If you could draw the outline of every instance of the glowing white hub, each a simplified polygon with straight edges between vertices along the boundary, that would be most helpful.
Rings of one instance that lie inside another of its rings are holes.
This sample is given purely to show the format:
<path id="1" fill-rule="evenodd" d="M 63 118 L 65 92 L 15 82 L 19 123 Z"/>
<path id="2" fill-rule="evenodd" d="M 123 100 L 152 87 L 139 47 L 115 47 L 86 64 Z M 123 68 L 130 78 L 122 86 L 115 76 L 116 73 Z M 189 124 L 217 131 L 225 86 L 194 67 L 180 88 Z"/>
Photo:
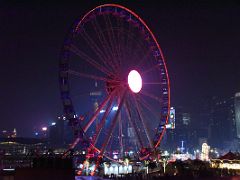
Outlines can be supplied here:
<path id="1" fill-rule="evenodd" d="M 140 91 L 142 87 L 142 79 L 140 74 L 135 70 L 131 70 L 129 74 L 128 75 L 128 82 L 129 88 L 130 88 L 132 92 L 136 93 L 140 92 Z"/>

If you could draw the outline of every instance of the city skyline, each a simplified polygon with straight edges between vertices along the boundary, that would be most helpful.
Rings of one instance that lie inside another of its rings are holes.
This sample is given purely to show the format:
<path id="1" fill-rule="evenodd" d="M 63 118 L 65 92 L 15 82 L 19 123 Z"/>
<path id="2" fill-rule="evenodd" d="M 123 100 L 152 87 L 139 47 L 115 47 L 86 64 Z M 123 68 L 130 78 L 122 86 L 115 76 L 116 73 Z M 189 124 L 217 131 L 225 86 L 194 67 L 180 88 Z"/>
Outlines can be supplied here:
<path id="1" fill-rule="evenodd" d="M 240 78 L 239 47 L 238 43 L 240 39 L 240 26 L 238 22 L 238 18 L 240 7 L 232 1 L 225 4 L 208 4 L 203 2 L 189 3 L 163 3 L 162 6 L 143 1 L 138 4 L 124 2 L 123 5 L 132 9 L 144 19 L 151 28 L 156 36 L 165 56 L 170 78 L 171 92 L 171 106 L 183 106 L 188 112 L 193 113 L 202 105 L 198 103 L 204 98 L 213 96 L 228 97 L 233 97 L 235 93 L 240 91 L 240 85 L 237 78 Z M 85 14 L 89 8 L 90 9 L 102 3 L 94 2 L 71 4 L 65 2 L 57 4 L 51 3 L 43 5 L 23 2 L 24 3 L 4 3 L 1 9 L 1 14 L 0 18 L 2 23 L 1 34 L 0 52 L 3 64 L 0 69 L 3 86 L 1 96 L 1 121 L 0 130 L 7 129 L 17 128 L 20 136 L 30 136 L 34 127 L 40 127 L 54 120 L 55 117 L 63 113 L 63 109 L 60 97 L 58 81 L 58 63 L 61 49 L 65 37 L 73 22 Z"/>

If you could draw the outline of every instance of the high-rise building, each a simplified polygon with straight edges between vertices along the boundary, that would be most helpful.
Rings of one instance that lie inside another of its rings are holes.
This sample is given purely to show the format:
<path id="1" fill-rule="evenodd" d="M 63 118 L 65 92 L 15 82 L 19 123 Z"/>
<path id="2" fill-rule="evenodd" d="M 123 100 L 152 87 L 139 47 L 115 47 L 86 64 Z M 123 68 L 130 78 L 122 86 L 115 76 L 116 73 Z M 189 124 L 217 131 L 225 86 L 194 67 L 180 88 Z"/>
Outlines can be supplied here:
<path id="1" fill-rule="evenodd" d="M 17 136 L 17 132 L 15 127 L 13 131 L 10 131 L 4 130 L 0 133 L 0 137 L 7 138 L 16 138 Z"/>
<path id="2" fill-rule="evenodd" d="M 188 113 L 183 113 L 182 116 L 182 124 L 188 126 L 190 123 L 191 117 L 190 119 L 190 114 Z"/>
<path id="3" fill-rule="evenodd" d="M 12 137 L 15 138 L 17 137 L 17 132 L 15 127 L 12 133 Z"/>
<path id="4" fill-rule="evenodd" d="M 182 121 L 183 109 L 182 107 L 175 107 L 175 125 L 176 129 L 178 129 L 182 127 L 183 125 Z"/>
<path id="5" fill-rule="evenodd" d="M 49 128 L 49 136 L 50 146 L 53 148 L 59 148 L 68 147 L 70 143 L 74 142 L 73 141 L 73 131 L 71 127 L 69 126 L 67 121 L 65 117 L 63 116 L 59 116 L 56 121 L 57 122 L 52 123 L 50 127 Z"/>
<path id="6" fill-rule="evenodd" d="M 239 92 L 235 94 L 234 102 L 235 118 L 236 126 L 236 130 L 237 138 L 240 138 L 240 92 Z"/>
<path id="7" fill-rule="evenodd" d="M 176 107 L 176 109 L 173 107 L 171 107 L 170 112 L 170 116 L 169 121 L 167 125 L 168 130 L 167 128 L 166 134 L 164 137 L 163 142 L 168 149 L 174 149 L 180 145 L 182 141 L 187 147 L 191 147 L 189 146 L 194 144 L 191 143 L 196 140 L 193 130 L 190 126 L 190 113 L 186 113 L 186 111 L 184 112 L 182 107 Z"/>
<path id="8" fill-rule="evenodd" d="M 184 141 L 185 146 L 189 146 L 191 143 L 193 146 L 193 141 L 195 140 L 193 135 L 192 134 L 194 133 L 192 128 L 190 128 L 190 123 L 191 119 L 190 113 L 189 113 L 185 111 L 180 111 L 180 113 L 177 113 L 176 116 L 176 122 L 179 121 L 180 121 L 178 127 L 176 124 L 176 129 L 177 129 L 176 133 L 178 137 L 178 144 Z"/>
<path id="9" fill-rule="evenodd" d="M 168 123 L 166 126 L 167 129 L 175 129 L 175 109 L 176 108 L 172 107 L 170 109 L 170 114 L 169 118 Z"/>
<path id="10" fill-rule="evenodd" d="M 201 160 L 204 161 L 208 161 L 209 160 L 209 156 L 210 146 L 209 147 L 207 143 L 203 143 L 202 146 Z"/>
<path id="11" fill-rule="evenodd" d="M 98 84 L 96 81 L 93 89 L 90 93 L 91 100 L 93 103 L 93 112 L 97 111 L 97 110 L 99 107 L 99 100 L 102 95 L 102 93 L 99 88 L 98 85 Z M 99 124 L 100 123 L 98 117 L 95 121 L 95 130 L 96 132 Z"/>
<path id="12" fill-rule="evenodd" d="M 129 125 L 131 124 L 128 124 L 127 133 L 127 138 L 125 139 L 124 140 L 127 147 L 129 147 L 130 150 L 137 150 L 138 146 L 139 146 L 138 143 L 135 132 L 134 133 L 134 128 Z"/>
<path id="13" fill-rule="evenodd" d="M 224 142 L 225 143 L 233 141 L 235 134 L 234 106 L 234 99 L 233 97 L 227 98 L 223 98 L 213 97 L 212 99 L 212 103 L 210 111 L 210 125 L 211 123 L 209 139 L 211 146 L 221 148 L 225 148 Z"/>

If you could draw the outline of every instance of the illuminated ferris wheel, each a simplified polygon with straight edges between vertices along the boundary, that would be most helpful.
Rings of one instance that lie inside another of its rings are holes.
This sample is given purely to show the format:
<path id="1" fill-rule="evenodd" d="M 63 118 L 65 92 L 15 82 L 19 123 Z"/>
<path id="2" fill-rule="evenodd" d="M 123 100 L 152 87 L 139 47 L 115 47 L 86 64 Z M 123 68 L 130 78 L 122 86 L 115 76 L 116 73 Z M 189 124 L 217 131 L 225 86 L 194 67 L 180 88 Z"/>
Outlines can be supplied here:
<path id="1" fill-rule="evenodd" d="M 105 4 L 97 7 L 88 12 L 74 25 L 65 42 L 60 61 L 60 69 L 59 76 L 61 95 L 65 114 L 75 133 L 75 139 L 71 146 L 73 148 L 78 145 L 81 146 L 85 145 L 90 149 L 94 150 L 98 157 L 105 156 L 111 158 L 111 152 L 118 152 L 119 157 L 123 156 L 124 152 L 131 151 L 136 153 L 139 158 L 145 158 L 160 145 L 168 120 L 170 105 L 170 90 L 168 74 L 164 58 L 159 45 L 153 33 L 143 20 L 135 13 L 129 9 L 120 5 L 114 4 Z M 91 92 L 96 92 L 94 98 L 95 108 L 92 107 L 93 102 L 90 96 Z M 78 116 L 81 114 L 85 114 L 88 112 L 86 116 Z"/>

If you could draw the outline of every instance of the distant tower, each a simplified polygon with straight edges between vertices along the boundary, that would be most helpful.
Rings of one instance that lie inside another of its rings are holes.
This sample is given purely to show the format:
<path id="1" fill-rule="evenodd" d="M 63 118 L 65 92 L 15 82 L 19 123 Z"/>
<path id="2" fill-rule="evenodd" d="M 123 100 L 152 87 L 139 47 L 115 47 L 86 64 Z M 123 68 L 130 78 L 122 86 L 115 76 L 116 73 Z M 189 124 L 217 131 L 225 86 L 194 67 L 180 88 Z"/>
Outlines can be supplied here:
<path id="1" fill-rule="evenodd" d="M 209 155 L 210 145 L 209 147 L 207 143 L 203 143 L 202 145 L 201 160 L 204 161 L 208 161 L 209 159 Z"/>
<path id="2" fill-rule="evenodd" d="M 182 121 L 183 125 L 187 125 L 186 126 L 190 124 L 190 114 L 188 113 L 183 113 L 182 116 Z"/>
<path id="3" fill-rule="evenodd" d="M 16 138 L 17 136 L 17 132 L 15 127 L 12 134 L 12 138 Z"/>
<path id="4" fill-rule="evenodd" d="M 181 149 L 180 147 L 181 153 L 184 153 L 185 148 L 184 147 L 184 141 L 181 141 Z"/>
<path id="5" fill-rule="evenodd" d="M 240 92 L 239 92 L 235 94 L 234 102 L 235 116 L 236 127 L 237 133 L 237 137 L 240 138 Z"/>
<path id="6" fill-rule="evenodd" d="M 132 150 L 136 150 L 138 146 L 135 131 L 134 133 L 134 128 L 128 124 L 127 131 L 127 139 L 129 144 L 127 146 L 132 148 Z"/>
<path id="7" fill-rule="evenodd" d="M 168 124 L 166 126 L 167 129 L 175 129 L 175 109 L 176 108 L 172 107 L 170 109 L 170 114 Z"/>
<path id="8" fill-rule="evenodd" d="M 99 103 L 98 105 L 98 100 L 102 94 L 101 90 L 100 92 L 98 88 L 98 83 L 95 81 L 94 89 L 91 93 L 90 91 L 90 96 L 93 102 L 93 110 L 94 112 L 98 109 Z M 99 123 L 99 120 L 97 119 L 95 120 L 96 124 L 95 123 L 96 131 Z"/>

